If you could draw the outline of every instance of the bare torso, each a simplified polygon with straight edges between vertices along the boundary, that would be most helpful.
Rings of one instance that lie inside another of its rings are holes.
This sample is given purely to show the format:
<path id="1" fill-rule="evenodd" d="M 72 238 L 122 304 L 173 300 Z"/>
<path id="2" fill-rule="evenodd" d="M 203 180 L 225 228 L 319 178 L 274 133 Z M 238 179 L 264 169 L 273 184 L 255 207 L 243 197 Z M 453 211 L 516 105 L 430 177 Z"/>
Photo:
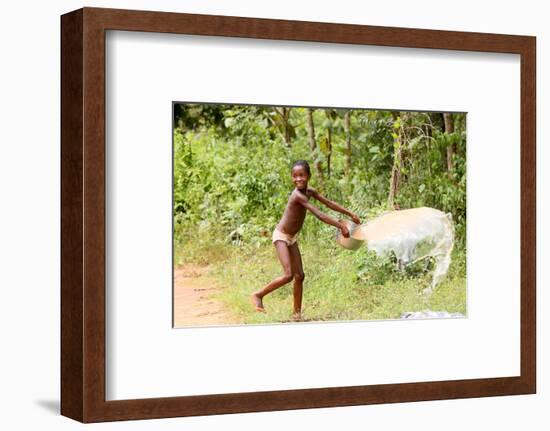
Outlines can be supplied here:
<path id="1" fill-rule="evenodd" d="M 311 192 L 308 188 L 306 192 L 302 192 L 297 189 L 295 189 L 291 194 L 282 217 L 277 226 L 278 229 L 287 234 L 294 235 L 298 233 L 302 227 L 306 215 L 307 209 L 299 202 L 299 194 L 309 200 Z"/>

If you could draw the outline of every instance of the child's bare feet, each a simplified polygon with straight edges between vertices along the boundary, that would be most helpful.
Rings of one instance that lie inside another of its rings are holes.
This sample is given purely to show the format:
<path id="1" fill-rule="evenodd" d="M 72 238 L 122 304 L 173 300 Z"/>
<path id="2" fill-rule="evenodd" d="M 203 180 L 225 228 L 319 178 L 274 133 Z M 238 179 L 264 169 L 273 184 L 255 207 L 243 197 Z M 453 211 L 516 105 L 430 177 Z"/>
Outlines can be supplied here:
<path id="1" fill-rule="evenodd" d="M 261 312 L 265 312 L 265 307 L 264 309 L 262 298 L 260 297 L 255 293 L 253 293 L 250 297 L 252 304 L 255 308 L 256 311 Z"/>
<path id="2" fill-rule="evenodd" d="M 297 322 L 303 321 L 302 320 L 302 316 L 301 312 L 294 312 L 292 316 L 292 321 Z"/>

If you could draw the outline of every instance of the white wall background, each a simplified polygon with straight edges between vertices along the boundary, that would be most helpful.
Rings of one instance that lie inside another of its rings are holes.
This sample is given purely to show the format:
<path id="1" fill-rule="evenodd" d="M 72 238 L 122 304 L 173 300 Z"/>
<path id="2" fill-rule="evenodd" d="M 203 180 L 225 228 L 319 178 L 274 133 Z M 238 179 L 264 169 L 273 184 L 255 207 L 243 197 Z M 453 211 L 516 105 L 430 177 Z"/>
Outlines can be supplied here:
<path id="1" fill-rule="evenodd" d="M 550 72 L 548 44 L 550 37 L 544 3 L 531 0 L 519 2 L 465 0 L 444 5 L 439 1 L 426 0 L 382 2 L 319 0 L 315 2 L 288 0 L 267 3 L 242 0 L 180 0 L 90 1 L 85 3 L 59 0 L 41 3 L 22 0 L 4 5 L 1 23 L 2 66 L 0 70 L 0 194 L 2 205 L 0 213 L 0 313 L 2 353 L 0 357 L 0 425 L 5 429 L 71 430 L 85 428 L 81 424 L 59 416 L 59 145 L 60 136 L 59 105 L 59 15 L 82 6 L 94 6 L 334 22 L 531 35 L 538 37 L 538 196 L 538 352 L 539 374 L 537 395 L 308 410 L 88 425 L 85 429 L 211 430 L 225 428 L 280 430 L 304 427 L 325 430 L 338 428 L 355 429 L 464 430 L 482 428 L 506 430 L 518 429 L 543 430 L 550 424 L 550 374 L 544 366 L 548 363 L 550 340 L 543 338 L 550 325 L 550 320 L 543 310 L 550 305 L 550 296 L 545 290 L 550 274 L 543 264 L 548 258 L 549 231 L 540 221 L 548 217 L 549 197 L 545 186 L 549 175 L 542 170 L 550 161 L 550 151 L 542 145 L 549 139 L 543 120 L 550 115 L 550 93 L 544 79 Z"/>

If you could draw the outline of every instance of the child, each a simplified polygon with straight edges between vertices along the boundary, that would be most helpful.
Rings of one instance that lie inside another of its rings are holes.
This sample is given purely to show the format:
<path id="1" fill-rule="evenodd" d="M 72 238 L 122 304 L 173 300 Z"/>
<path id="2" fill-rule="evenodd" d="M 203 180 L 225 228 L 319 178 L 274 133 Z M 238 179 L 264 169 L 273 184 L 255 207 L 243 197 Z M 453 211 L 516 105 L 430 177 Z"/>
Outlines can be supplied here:
<path id="1" fill-rule="evenodd" d="M 255 292 L 251 295 L 251 301 L 257 311 L 264 312 L 263 297 L 294 279 L 293 293 L 294 305 L 293 320 L 301 320 L 302 287 L 304 276 L 300 252 L 295 238 L 303 225 L 307 210 L 311 211 L 316 217 L 325 223 L 332 225 L 340 229 L 344 237 L 349 237 L 349 231 L 345 224 L 322 212 L 308 201 L 311 196 L 328 207 L 350 217 L 356 224 L 360 224 L 360 218 L 355 214 L 323 196 L 307 185 L 311 176 L 309 164 L 303 160 L 298 160 L 292 166 L 291 175 L 295 188 L 291 194 L 281 220 L 276 227 L 273 233 L 272 241 L 276 249 L 284 273 L 270 282 L 262 289 Z"/>

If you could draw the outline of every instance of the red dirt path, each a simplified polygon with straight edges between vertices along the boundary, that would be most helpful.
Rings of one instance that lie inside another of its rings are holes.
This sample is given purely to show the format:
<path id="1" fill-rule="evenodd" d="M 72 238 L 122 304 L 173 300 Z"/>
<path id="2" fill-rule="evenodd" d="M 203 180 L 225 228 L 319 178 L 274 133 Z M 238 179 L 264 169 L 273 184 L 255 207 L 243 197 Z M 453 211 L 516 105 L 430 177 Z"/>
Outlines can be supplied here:
<path id="1" fill-rule="evenodd" d="M 187 264 L 175 269 L 174 274 L 174 327 L 195 326 L 226 325 L 238 323 L 237 319 L 226 309 L 222 303 L 214 298 L 219 289 L 212 278 L 208 277 L 208 267 L 203 267 Z"/>

